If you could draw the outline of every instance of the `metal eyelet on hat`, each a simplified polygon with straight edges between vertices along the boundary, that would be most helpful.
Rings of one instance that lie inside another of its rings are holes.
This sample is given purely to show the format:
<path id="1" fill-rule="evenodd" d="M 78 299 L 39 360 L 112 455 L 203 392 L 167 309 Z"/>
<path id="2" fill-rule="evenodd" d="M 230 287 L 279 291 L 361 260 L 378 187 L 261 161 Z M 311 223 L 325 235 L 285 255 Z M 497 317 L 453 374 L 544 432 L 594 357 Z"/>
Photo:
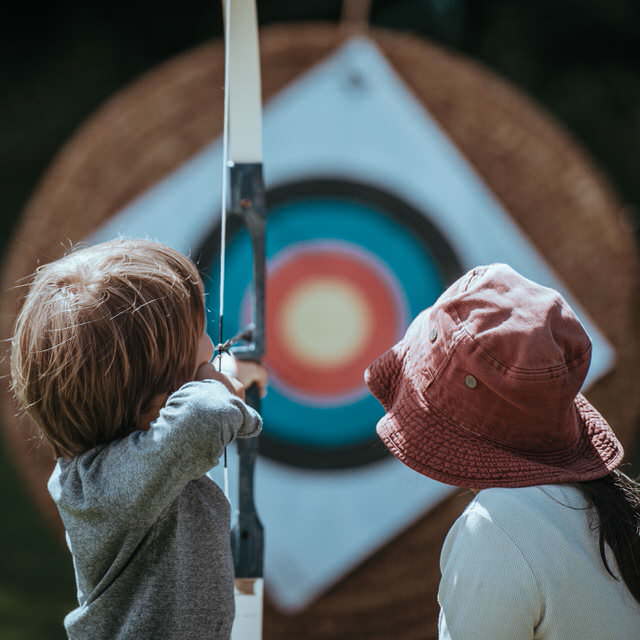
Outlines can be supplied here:
<path id="1" fill-rule="evenodd" d="M 429 338 L 431 342 L 435 342 L 438 336 L 438 331 L 436 326 L 432 327 L 430 333 Z"/>
<path id="2" fill-rule="evenodd" d="M 473 375 L 469 374 L 465 376 L 464 382 L 466 387 L 470 389 L 475 389 L 478 385 L 478 381 Z"/>

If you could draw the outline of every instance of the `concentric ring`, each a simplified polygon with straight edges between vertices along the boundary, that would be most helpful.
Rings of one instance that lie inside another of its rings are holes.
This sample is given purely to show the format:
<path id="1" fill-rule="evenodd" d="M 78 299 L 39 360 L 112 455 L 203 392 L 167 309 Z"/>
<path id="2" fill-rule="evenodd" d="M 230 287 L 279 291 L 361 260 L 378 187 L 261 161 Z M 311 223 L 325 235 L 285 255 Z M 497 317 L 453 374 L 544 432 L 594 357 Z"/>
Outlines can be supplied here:
<path id="1" fill-rule="evenodd" d="M 400 338 L 412 317 L 431 304 L 446 286 L 462 272 L 457 259 L 447 240 L 430 222 L 427 216 L 393 195 L 369 186 L 335 178 L 286 184 L 268 192 L 267 256 L 268 266 L 266 333 L 267 345 L 266 362 L 270 372 L 270 388 L 261 410 L 266 424 L 261 439 L 261 452 L 284 463 L 313 468 L 357 466 L 387 455 L 374 431 L 382 410 L 364 386 L 363 371 L 370 362 Z M 230 219 L 227 247 L 225 335 L 232 335 L 248 322 L 251 296 L 251 253 L 249 236 L 236 219 Z M 210 327 L 217 326 L 218 257 L 218 230 L 214 231 L 199 253 L 209 299 Z"/>

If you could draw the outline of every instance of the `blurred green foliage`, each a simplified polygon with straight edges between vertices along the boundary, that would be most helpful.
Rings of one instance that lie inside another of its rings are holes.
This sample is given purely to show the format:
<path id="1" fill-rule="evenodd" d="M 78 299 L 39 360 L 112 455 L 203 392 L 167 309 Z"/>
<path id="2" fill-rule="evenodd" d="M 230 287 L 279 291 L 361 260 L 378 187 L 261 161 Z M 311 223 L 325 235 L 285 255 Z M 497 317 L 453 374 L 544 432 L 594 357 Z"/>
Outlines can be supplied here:
<path id="1" fill-rule="evenodd" d="M 70 555 L 64 546 L 52 536 L 40 514 L 35 511 L 19 483 L 13 463 L 8 459 L 6 449 L 0 440 L 0 485 L 4 515 L 0 529 L 0 640 L 55 640 L 65 638 L 62 620 L 65 614 L 75 607 L 73 574 Z"/>

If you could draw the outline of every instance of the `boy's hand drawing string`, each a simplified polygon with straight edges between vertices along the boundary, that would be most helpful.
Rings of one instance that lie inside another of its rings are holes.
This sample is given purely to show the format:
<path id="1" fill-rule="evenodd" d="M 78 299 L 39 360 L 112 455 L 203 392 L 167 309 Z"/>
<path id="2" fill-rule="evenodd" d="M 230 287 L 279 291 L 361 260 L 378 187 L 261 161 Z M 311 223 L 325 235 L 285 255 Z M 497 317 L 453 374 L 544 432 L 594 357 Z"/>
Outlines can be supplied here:
<path id="1" fill-rule="evenodd" d="M 266 268 L 264 235 L 266 218 L 265 193 L 262 172 L 262 113 L 258 30 L 255 0 L 224 0 L 225 42 L 225 89 L 221 228 L 219 325 L 218 348 L 220 354 L 231 349 L 237 358 L 259 362 L 263 358 L 265 342 L 265 298 Z M 236 615 L 231 640 L 259 640 L 262 636 L 263 528 L 255 508 L 253 479 L 258 447 L 256 438 L 237 440 L 239 471 L 237 517 L 231 535 L 236 583 Z M 224 295 L 227 212 L 240 215 L 250 236 L 253 255 L 253 324 L 232 338 L 224 341 Z M 260 390 L 255 384 L 246 391 L 246 402 L 260 412 Z"/>
<path id="2" fill-rule="evenodd" d="M 214 348 L 214 357 L 226 353 L 230 353 L 233 346 L 243 342 L 251 342 L 254 328 L 253 323 L 232 337 L 223 342 L 221 340 Z M 222 367 L 220 363 L 218 367 Z"/>

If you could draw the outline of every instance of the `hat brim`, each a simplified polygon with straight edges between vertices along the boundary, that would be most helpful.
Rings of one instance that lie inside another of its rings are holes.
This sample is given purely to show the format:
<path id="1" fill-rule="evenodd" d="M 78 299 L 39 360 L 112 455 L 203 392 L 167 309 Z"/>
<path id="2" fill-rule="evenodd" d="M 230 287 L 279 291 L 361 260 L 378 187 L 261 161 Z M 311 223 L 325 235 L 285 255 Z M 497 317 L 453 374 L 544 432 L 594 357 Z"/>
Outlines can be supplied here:
<path id="1" fill-rule="evenodd" d="M 415 393 L 403 403 L 393 406 L 377 424 L 378 435 L 392 454 L 406 465 L 418 472 L 443 483 L 465 488 L 516 487 L 586 481 L 605 476 L 620 463 L 624 454 L 623 447 L 602 415 L 580 393 L 575 400 L 577 419 L 581 422 L 579 440 L 569 449 L 550 452 L 522 452 L 490 441 L 460 427 Z"/>

